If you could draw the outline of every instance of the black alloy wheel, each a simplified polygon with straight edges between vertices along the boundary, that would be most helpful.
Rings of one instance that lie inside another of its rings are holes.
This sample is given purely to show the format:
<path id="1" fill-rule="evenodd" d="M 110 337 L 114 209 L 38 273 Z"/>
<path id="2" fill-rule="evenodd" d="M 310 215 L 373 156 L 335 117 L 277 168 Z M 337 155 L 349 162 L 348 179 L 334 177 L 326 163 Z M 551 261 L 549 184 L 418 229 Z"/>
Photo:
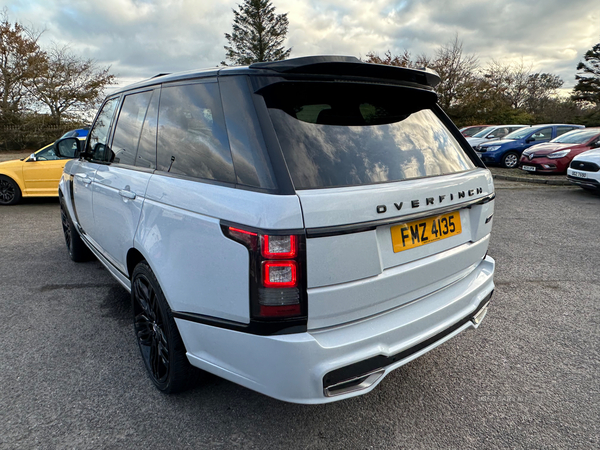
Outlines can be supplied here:
<path id="1" fill-rule="evenodd" d="M 72 231 L 71 222 L 61 202 L 61 221 L 63 229 L 63 233 L 65 238 L 65 242 L 70 255 L 71 254 L 72 242 Z"/>
<path id="2" fill-rule="evenodd" d="M 60 204 L 61 220 L 65 242 L 71 260 L 78 262 L 84 262 L 90 260 L 93 256 L 91 252 L 84 242 L 76 229 L 74 224 L 70 217 L 63 199 L 61 198 Z"/>
<path id="3" fill-rule="evenodd" d="M 147 263 L 143 262 L 136 266 L 132 279 L 132 300 L 134 316 L 134 328 L 140 351 L 149 376 L 158 389 L 166 393 L 173 393 L 178 392 L 186 388 L 190 377 L 191 367 L 187 359 L 186 352 L 169 307 L 154 275 Z"/>
<path id="4" fill-rule="evenodd" d="M 11 205 L 15 204 L 19 202 L 21 198 L 21 193 L 20 189 L 16 183 L 12 179 L 5 176 L 0 176 L 0 205 Z"/>

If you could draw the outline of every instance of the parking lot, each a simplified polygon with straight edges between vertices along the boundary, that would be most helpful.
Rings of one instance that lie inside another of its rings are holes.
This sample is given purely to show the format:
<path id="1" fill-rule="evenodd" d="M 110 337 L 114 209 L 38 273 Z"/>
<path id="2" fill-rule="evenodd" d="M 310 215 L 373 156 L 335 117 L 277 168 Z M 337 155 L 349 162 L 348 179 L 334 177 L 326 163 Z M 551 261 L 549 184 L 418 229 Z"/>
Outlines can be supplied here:
<path id="1" fill-rule="evenodd" d="M 600 280 L 597 273 L 600 266 L 600 198 L 577 188 L 499 181 L 490 254 L 497 260 L 496 289 L 488 315 L 477 331 L 464 333 L 391 374 L 370 394 L 329 405 L 303 406 L 279 402 L 216 377 L 199 373 L 195 388 L 177 396 L 165 396 L 156 390 L 146 375 L 133 334 L 129 296 L 97 261 L 81 264 L 71 263 L 64 245 L 57 200 L 29 200 L 18 206 L 0 208 L 0 314 L 2 318 L 0 358 L 0 449 L 109 448 L 269 448 L 331 449 L 440 448 L 598 448 L 600 444 Z"/>

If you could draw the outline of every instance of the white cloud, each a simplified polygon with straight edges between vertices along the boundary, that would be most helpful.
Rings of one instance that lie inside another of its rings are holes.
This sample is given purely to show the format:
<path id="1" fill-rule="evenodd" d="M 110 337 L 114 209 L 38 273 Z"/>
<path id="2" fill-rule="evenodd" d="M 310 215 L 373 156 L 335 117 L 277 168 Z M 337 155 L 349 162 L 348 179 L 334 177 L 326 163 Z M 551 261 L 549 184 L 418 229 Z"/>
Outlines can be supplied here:
<path id="1" fill-rule="evenodd" d="M 277 13 L 287 13 L 290 23 L 287 45 L 293 47 L 292 57 L 319 54 L 344 54 L 364 57 L 369 51 L 401 53 L 407 48 L 414 56 L 424 53 L 432 56 L 438 47 L 453 40 L 456 33 L 463 42 L 465 52 L 476 54 L 483 65 L 492 59 L 506 63 L 522 61 L 533 64 L 534 70 L 555 73 L 561 76 L 569 87 L 574 84 L 575 69 L 584 52 L 600 40 L 600 3 L 596 0 L 571 0 L 568 4 L 561 0 L 487 0 L 442 1 L 438 0 L 306 0 L 273 0 Z M 202 2 L 191 0 L 11 0 L 0 0 L 0 6 L 7 6 L 10 18 L 44 31 L 42 42 L 47 45 L 51 42 L 70 46 L 75 53 L 94 59 L 101 65 L 110 65 L 121 81 L 134 81 L 160 73 L 215 66 L 224 59 L 225 32 L 230 32 L 233 18 L 232 9 L 242 1 Z"/>

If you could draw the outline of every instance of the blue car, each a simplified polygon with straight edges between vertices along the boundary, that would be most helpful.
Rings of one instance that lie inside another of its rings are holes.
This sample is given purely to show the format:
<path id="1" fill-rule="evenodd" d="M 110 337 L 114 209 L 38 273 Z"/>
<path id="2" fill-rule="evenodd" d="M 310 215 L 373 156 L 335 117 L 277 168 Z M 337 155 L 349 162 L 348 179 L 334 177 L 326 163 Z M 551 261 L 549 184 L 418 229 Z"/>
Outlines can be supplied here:
<path id="1" fill-rule="evenodd" d="M 89 131 L 89 127 L 83 127 L 85 128 L 76 129 L 66 132 L 60 139 L 66 138 L 69 137 L 75 137 L 82 138 L 87 136 Z"/>
<path id="2" fill-rule="evenodd" d="M 519 129 L 505 136 L 503 139 L 490 142 L 483 143 L 475 147 L 476 152 L 485 164 L 498 164 L 506 168 L 513 168 L 517 167 L 522 152 L 526 149 L 532 146 L 543 142 L 547 142 L 567 132 L 580 128 L 585 128 L 581 125 L 553 124 L 545 124 Z"/>

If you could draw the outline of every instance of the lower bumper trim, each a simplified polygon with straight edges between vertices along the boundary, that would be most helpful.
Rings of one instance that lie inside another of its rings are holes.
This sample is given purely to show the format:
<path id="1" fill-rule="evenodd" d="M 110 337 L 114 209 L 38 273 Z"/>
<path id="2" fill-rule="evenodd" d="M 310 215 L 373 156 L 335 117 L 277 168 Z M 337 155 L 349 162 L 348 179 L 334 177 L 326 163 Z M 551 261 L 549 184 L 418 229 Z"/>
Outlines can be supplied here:
<path id="1" fill-rule="evenodd" d="M 323 388 L 326 396 L 340 395 L 358 390 L 365 389 L 374 383 L 385 371 L 387 367 L 399 361 L 403 360 L 443 339 L 470 321 L 476 324 L 478 324 L 484 316 L 493 293 L 493 290 L 478 306 L 473 313 L 449 327 L 443 331 L 418 344 L 413 347 L 391 356 L 380 355 L 337 369 L 326 374 L 323 378 Z M 376 374 L 379 374 L 374 380 L 371 376 Z M 367 381 L 370 381 L 366 386 Z"/>

